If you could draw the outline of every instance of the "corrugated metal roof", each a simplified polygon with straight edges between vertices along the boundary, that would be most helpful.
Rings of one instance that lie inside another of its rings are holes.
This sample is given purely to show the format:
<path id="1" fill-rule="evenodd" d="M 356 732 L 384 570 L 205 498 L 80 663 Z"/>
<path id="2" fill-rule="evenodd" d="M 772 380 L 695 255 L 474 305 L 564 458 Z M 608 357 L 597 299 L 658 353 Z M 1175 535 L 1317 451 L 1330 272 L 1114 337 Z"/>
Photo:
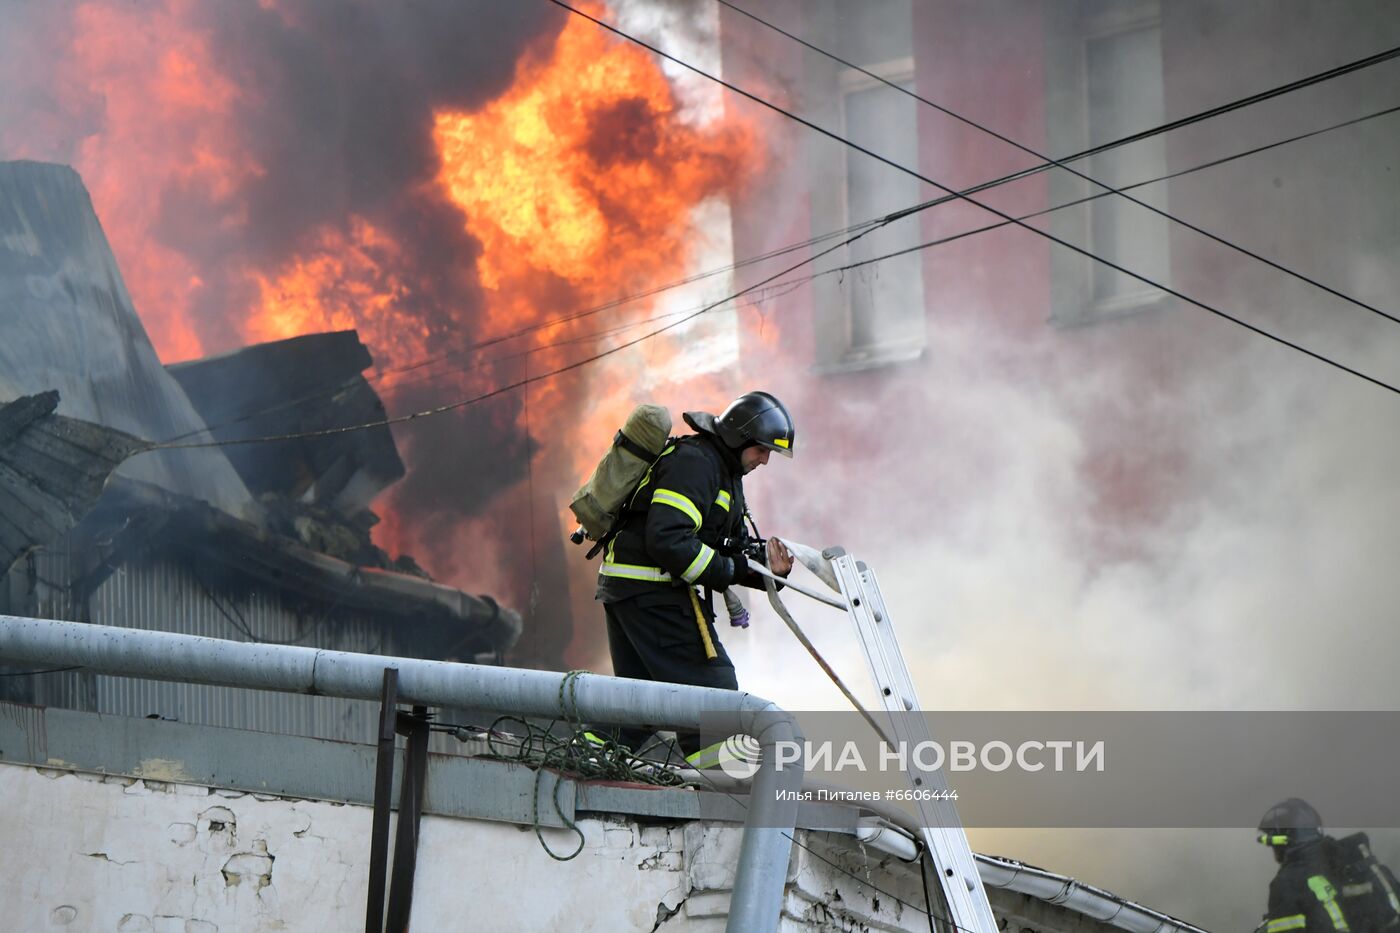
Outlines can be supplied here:
<path id="1" fill-rule="evenodd" d="M 392 616 L 335 604 L 307 605 L 269 587 L 234 592 L 202 577 L 196 566 L 150 554 L 123 564 L 86 597 L 75 589 L 75 558 L 65 547 L 40 551 L 11 573 L 10 605 L 0 605 L 0 611 L 29 611 L 33 616 L 244 641 L 280 642 L 375 654 L 416 656 L 421 653 L 421 632 Z M 376 734 L 378 705 L 374 702 L 108 676 L 74 671 L 47 674 L 6 683 L 10 696 L 45 705 L 121 716 L 158 718 L 197 724 L 330 739 L 363 741 Z M 444 736 L 433 745 L 453 746 Z"/>

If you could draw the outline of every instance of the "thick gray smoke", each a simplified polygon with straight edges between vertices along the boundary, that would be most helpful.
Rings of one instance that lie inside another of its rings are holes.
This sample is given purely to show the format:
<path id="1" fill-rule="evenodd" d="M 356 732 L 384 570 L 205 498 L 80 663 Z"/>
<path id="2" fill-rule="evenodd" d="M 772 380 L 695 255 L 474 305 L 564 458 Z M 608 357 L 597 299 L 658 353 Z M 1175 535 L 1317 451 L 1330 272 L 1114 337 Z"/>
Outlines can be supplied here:
<path id="1" fill-rule="evenodd" d="M 1069 327 L 1048 322 L 1051 246 L 1013 228 L 929 251 L 921 268 L 930 310 L 922 361 L 813 379 L 808 358 L 781 372 L 766 357 L 748 377 L 790 401 L 799 422 L 799 454 L 754 476 L 755 509 L 768 528 L 814 545 L 842 544 L 878 570 L 926 709 L 1395 709 L 1400 696 L 1392 668 L 1400 643 L 1392 618 L 1400 593 L 1390 556 L 1400 551 L 1400 495 L 1394 482 L 1400 397 L 1184 304 Z M 1398 316 L 1400 225 L 1395 212 L 1400 124 L 1391 116 L 1145 190 L 1146 200 Z M 1400 21 L 1386 4 L 1286 4 L 1161 4 L 1162 71 L 1168 120 L 1400 44 Z M 1272 800 L 1261 800 L 1236 831 L 977 832 L 974 845 L 1059 870 L 1220 931 L 1252 929 L 1262 911 L 1273 864 L 1248 831 Z M 1074 35 L 1056 34 L 1058 4 L 955 4 L 962 16 L 914 13 L 922 93 L 1045 152 L 1063 132 L 1050 60 Z M 1178 228 L 1169 235 L 1172 286 L 1394 385 L 1400 379 L 1398 326 Z M 1172 171 L 1394 104 L 1394 63 L 1167 137 L 1166 168 Z M 760 619 L 747 634 L 726 639 L 744 687 L 796 708 L 842 709 L 841 699 L 758 598 Z M 919 168 L 958 186 L 1033 164 L 1032 158 L 921 110 Z M 844 621 L 831 611 L 803 606 L 799 616 L 820 648 L 852 682 L 865 683 L 864 663 Z M 822 291 L 814 286 L 774 313 L 784 350 L 799 356 L 822 342 Z M 790 241 L 809 235 L 804 183 L 780 178 L 760 217 Z M 728 61 L 811 75 L 754 37 L 757 26 L 735 24 L 751 44 Z M 922 221 L 921 240 L 993 221 L 963 207 Z M 998 207 L 1031 210 L 1047 204 L 1047 187 L 1035 183 L 987 195 Z M 793 161 L 835 165 L 837 186 L 845 157 L 832 146 L 792 136 Z M 873 272 L 848 274 L 835 289 L 845 298 L 878 282 Z M 1127 156 L 1106 168 L 1125 180 L 1149 177 Z M 1379 850 L 1393 862 L 1400 854 L 1393 833 L 1379 833 Z M 816 92 L 799 82 L 789 93 L 809 105 Z"/>

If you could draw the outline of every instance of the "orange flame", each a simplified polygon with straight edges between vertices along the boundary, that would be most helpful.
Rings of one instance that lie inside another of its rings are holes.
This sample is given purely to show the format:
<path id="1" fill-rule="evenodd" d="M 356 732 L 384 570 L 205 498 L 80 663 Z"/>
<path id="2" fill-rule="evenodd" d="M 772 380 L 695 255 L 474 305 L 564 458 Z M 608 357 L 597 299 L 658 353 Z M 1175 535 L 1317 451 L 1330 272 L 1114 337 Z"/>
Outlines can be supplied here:
<path id="1" fill-rule="evenodd" d="M 428 351 L 429 327 L 401 312 L 400 304 L 411 292 L 394 270 L 400 251 L 399 245 L 361 218 L 354 218 L 348 238 L 332 228 L 319 231 L 313 253 L 295 258 L 273 278 L 255 271 L 261 302 L 240 328 L 250 342 L 270 341 L 311 333 L 358 328 L 362 340 L 384 359 L 399 362 L 423 357 Z"/>
<path id="2" fill-rule="evenodd" d="M 191 0 L 172 0 L 164 6 L 88 3 L 74 11 L 74 39 L 68 51 L 74 72 L 85 76 L 86 91 L 100 96 L 105 118 L 103 131 L 84 138 L 75 162 L 93 197 L 131 295 L 161 358 L 168 362 L 197 357 L 209 351 L 198 337 L 189 312 L 193 298 L 204 282 L 200 270 L 176 245 L 165 243 L 154 233 L 160 226 L 161 192 L 176 185 L 204 191 L 214 204 L 227 203 L 241 187 L 264 171 L 244 150 L 227 116 L 242 90 L 214 67 L 208 37 L 189 26 Z M 239 224 L 239 211 L 229 210 L 222 223 Z"/>
<path id="3" fill-rule="evenodd" d="M 162 360 L 172 362 L 233 349 L 214 340 L 262 341 L 355 326 L 381 365 L 401 366 L 444 351 L 456 327 L 463 343 L 545 323 L 526 342 L 533 374 L 598 351 L 596 333 L 622 323 L 616 313 L 550 325 L 556 318 L 685 276 L 698 239 L 693 214 L 708 198 L 725 196 L 758 171 L 762 152 L 756 128 L 729 115 L 702 126 L 683 120 L 675 92 L 651 55 L 578 18 L 569 18 L 552 43 L 538 43 L 518 62 L 511 89 L 477 111 L 438 110 L 430 131 L 441 162 L 436 184 L 403 193 L 457 207 L 466 232 L 480 244 L 475 271 L 443 294 L 483 294 L 469 321 L 456 309 L 436 306 L 411 259 L 418 245 L 386 218 L 357 216 L 290 233 L 296 253 L 268 258 L 201 258 L 183 240 L 192 224 L 242 243 L 256 234 L 250 215 L 257 183 L 277 179 L 252 155 L 257 144 L 239 118 L 271 106 L 254 78 L 235 72 L 206 12 L 219 0 L 162 0 L 134 7 L 119 0 L 86 0 L 73 13 L 71 39 L 54 67 L 54 90 L 66 115 L 34 128 L 58 152 L 76 129 L 83 134 L 71 159 L 88 186 L 138 311 Z M 588 402 L 580 401 L 580 377 L 536 383 L 527 399 L 537 438 L 548 422 L 556 474 L 540 477 L 542 457 L 535 458 L 536 483 L 567 492 L 642 392 L 635 368 L 603 365 L 586 372 Z M 441 552 L 455 542 L 427 541 L 400 516 L 388 515 L 374 537 L 395 549 Z M 466 375 L 424 370 L 445 403 L 508 376 L 478 368 Z M 216 310 L 227 318 L 221 339 L 194 317 L 219 296 L 247 304 Z M 658 339 L 647 344 L 647 366 L 665 367 L 677 344 Z M 524 597 L 483 573 L 472 581 L 523 607 Z M 510 527 L 502 516 L 522 503 L 504 500 L 476 524 Z M 162 199 L 196 206 L 197 217 L 177 216 Z M 401 439 L 411 472 L 417 452 L 407 432 Z M 221 253 L 216 235 L 203 243 L 203 256 Z M 288 19 L 275 0 L 259 0 L 259 7 Z M 513 562 L 503 553 L 497 563 L 508 579 Z M 638 303 L 626 313 L 634 318 L 652 310 Z M 40 144 L 27 155 L 52 158 Z"/>
<path id="4" fill-rule="evenodd" d="M 468 230 L 483 244 L 477 264 L 480 281 L 487 290 L 486 331 L 501 333 L 640 291 L 684 274 L 691 255 L 693 209 L 708 197 L 726 193 L 754 171 L 760 154 L 754 129 L 731 119 L 714 129 L 700 129 L 681 120 L 675 93 L 653 58 L 638 47 L 615 40 L 593 24 L 574 17 L 564 27 L 549 55 L 523 59 L 510 91 L 475 113 L 440 112 L 434 130 L 443 165 L 440 179 L 448 195 L 466 213 Z M 591 395 L 616 399 L 611 405 L 589 407 L 589 420 L 601 425 L 619 422 L 632 402 L 622 393 L 600 387 Z M 569 334 L 593 333 L 617 322 L 603 317 L 537 331 L 537 346 Z M 547 383 L 537 391 L 548 409 L 578 408 Z M 550 300 L 550 284 L 564 281 L 572 308 Z M 550 351 L 537 368 L 566 359 L 562 351 Z M 618 373 L 613 381 L 628 382 L 632 374 Z"/>

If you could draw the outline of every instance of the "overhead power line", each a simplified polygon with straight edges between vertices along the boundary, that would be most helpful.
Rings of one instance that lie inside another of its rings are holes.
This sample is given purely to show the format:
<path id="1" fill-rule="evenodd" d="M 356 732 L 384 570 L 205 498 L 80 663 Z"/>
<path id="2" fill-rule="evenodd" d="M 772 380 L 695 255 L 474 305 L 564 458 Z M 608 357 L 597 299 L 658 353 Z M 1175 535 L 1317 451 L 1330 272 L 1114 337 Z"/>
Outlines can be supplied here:
<path id="1" fill-rule="evenodd" d="M 816 245 L 834 238 L 869 228 L 877 227 L 955 199 L 954 195 L 947 195 L 798 242 L 595 306 L 530 324 L 510 332 L 421 360 L 377 372 L 366 378 L 371 381 L 423 368 L 524 336 L 537 331 L 601 313 L 635 301 Z M 1400 52 L 1398 48 L 1333 68 L 1114 140 L 1103 142 L 1081 152 L 1046 161 L 1042 164 L 980 183 L 964 190 L 963 194 L 978 193 L 1098 154 L 1169 132 L 1327 81 L 1395 58 Z M 337 387 L 296 400 L 285 401 L 208 428 L 213 431 L 251 420 L 259 416 L 330 396 L 341 390 Z M 204 428 L 168 438 L 164 443 L 173 443 L 204 433 Z M 1327 129 L 1295 137 L 1301 139 Z M 1348 122 L 1330 128 L 1346 126 Z"/>
<path id="2" fill-rule="evenodd" d="M 154 445 L 142 450 L 215 447 L 329 435 L 386 426 L 473 404 L 600 359 L 746 295 L 770 286 L 776 289 L 790 288 L 819 277 L 853 270 L 915 251 L 933 247 L 1013 224 L 1011 220 L 1005 220 L 871 258 L 824 270 L 795 279 L 781 279 L 787 274 L 817 259 L 841 249 L 870 230 L 865 230 L 835 246 L 814 255 L 727 297 L 688 314 L 680 321 L 605 352 L 593 355 L 569 365 L 501 386 L 486 393 L 445 406 L 404 416 L 337 428 L 227 441 L 200 442 L 185 444 L 172 441 Z M 1129 190 L 1214 167 L 1265 151 L 1399 112 L 1400 105 L 1262 145 L 1188 169 L 1125 186 Z M 1108 196 L 1108 191 L 1099 193 L 1019 217 L 1024 220 Z M 599 337 L 610 336 L 618 330 L 611 329 L 592 336 Z M 567 342 L 577 342 L 587 338 L 575 338 Z M 673 317 L 674 312 L 659 317 Z"/>
<path id="3" fill-rule="evenodd" d="M 1236 317 L 1231 314 L 1048 232 L 1035 227 L 979 200 L 965 192 L 957 191 L 915 170 L 902 165 L 758 95 L 695 66 L 560 0 L 548 1 L 598 25 L 603 28 L 735 93 L 818 133 L 943 191 L 948 199 L 961 200 L 1120 273 L 1127 275 L 1153 288 L 1187 302 L 1251 332 L 1399 395 L 1400 388 Z M 1365 60 L 1373 65 L 1400 56 L 1400 47 Z M 1327 73 L 1334 77 L 1357 69 L 1345 66 Z"/>
<path id="4" fill-rule="evenodd" d="M 912 253 L 948 244 L 966 238 L 1013 225 L 1010 221 L 1000 221 L 965 230 L 907 247 L 780 281 L 765 287 L 763 296 L 749 299 L 760 301 L 778 297 L 811 281 L 856 270 Z M 1195 166 L 1123 186 L 1119 191 L 1132 191 L 1165 181 L 1182 177 L 1289 144 L 1400 112 L 1399 105 L 1258 146 Z M 622 325 L 572 337 L 566 340 L 545 344 L 501 357 L 493 357 L 484 362 L 494 363 L 562 346 L 600 340 L 653 322 L 669 319 L 687 311 L 674 311 L 655 315 Z M 1018 216 L 1018 220 L 1027 220 L 1085 204 L 1112 195 L 1114 191 L 1103 191 Z M 392 390 L 412 383 L 396 383 L 386 389 Z M 461 367 L 455 367 L 451 372 L 461 371 Z"/>
<path id="5" fill-rule="evenodd" d="M 1282 146 L 1400 112 L 1400 105 L 1391 107 L 1216 159 L 1190 168 L 1126 185 L 1120 189 L 1103 191 L 1019 216 L 1014 219 L 1024 221 L 1095 201 L 1117 193 L 1139 189 L 1154 184 L 1196 173 Z M 826 275 L 851 271 L 880 262 L 1013 225 L 1012 219 L 996 222 L 832 268 L 777 284 L 782 285 L 797 284 Z"/>
<path id="6" fill-rule="evenodd" d="M 1321 290 L 1342 300 L 1371 312 L 1395 323 L 1400 323 L 1400 318 L 1223 237 L 1126 193 L 1125 189 L 1118 189 L 1097 180 L 1060 160 L 1053 159 L 994 130 L 818 46 L 738 6 L 729 0 L 715 0 L 721 5 L 845 67 L 856 71 L 945 115 L 1041 160 L 1045 164 L 1062 169 L 1129 202 Z"/>
<path id="7" fill-rule="evenodd" d="M 719 301 L 708 304 L 678 321 L 626 343 L 559 368 L 539 373 L 526 380 L 518 380 L 481 394 L 446 405 L 397 417 L 311 432 L 299 432 L 221 441 L 180 443 L 194 433 L 204 433 L 204 429 L 143 448 L 136 453 L 148 450 L 214 447 L 278 441 L 313 436 L 321 436 L 393 425 L 441 413 L 480 402 L 528 384 L 573 370 L 637 344 L 663 331 L 679 326 L 700 315 L 776 282 L 778 288 L 794 285 L 822 276 L 852 270 L 914 251 L 928 248 L 1023 221 L 1053 211 L 1088 202 L 1109 195 L 1106 191 L 1017 218 L 1006 218 L 995 224 L 984 226 L 872 258 L 829 269 L 796 279 L 777 280 L 803 266 L 840 249 L 869 232 L 916 212 L 955 199 L 949 196 L 915 205 L 870 221 L 863 222 L 751 258 L 721 269 L 713 270 L 633 296 L 623 297 L 609 303 L 529 326 L 498 338 L 489 339 L 466 349 L 400 368 L 405 371 L 502 342 L 535 330 L 594 314 L 673 287 L 795 251 L 854 230 L 858 233 L 833 247 L 823 250 Z M 1377 55 L 1354 63 L 1233 102 L 1215 107 L 1186 118 L 1110 143 L 1101 144 L 1086 152 L 1098 152 L 1172 128 L 1178 128 L 1245 105 L 1244 101 L 1257 102 L 1310 85 L 1338 73 L 1348 73 L 1368 63 L 1374 64 Z M 1119 190 L 1131 190 L 1160 181 L 1203 170 L 1241 158 L 1394 113 L 1400 108 L 1393 107 L 1289 137 L 1164 176 L 1136 183 Z M 233 421 L 207 429 L 216 430 L 292 404 L 296 404 L 333 394 L 328 392 L 243 415 Z M 1026 175 L 1019 173 L 976 186 L 968 191 L 982 190 Z M 1353 374 L 1396 392 L 1394 387 L 1359 373 Z M 1323 358 L 1325 362 L 1353 372 L 1342 365 Z M 1081 156 L 1075 154 L 1059 161 L 1073 161 Z M 577 342 L 585 338 L 576 338 L 567 342 Z"/>
<path id="8" fill-rule="evenodd" d="M 960 196 L 974 194 L 1076 162 L 1095 155 L 1211 119 L 1371 67 L 1400 58 L 1400 46 L 1263 91 L 1106 143 L 1052 161 L 1048 161 L 954 193 L 950 193 L 905 209 L 905 213 L 912 213 L 955 200 Z M 560 0 L 548 0 L 556 4 Z"/>
<path id="9" fill-rule="evenodd" d="M 623 343 L 574 362 L 512 382 L 472 397 L 402 416 L 382 419 L 369 423 L 308 431 L 292 432 L 258 437 L 203 441 L 168 442 L 153 444 L 133 451 L 131 455 L 162 449 L 194 449 L 266 443 L 332 435 L 408 422 L 444 413 L 478 403 L 524 386 L 574 370 L 637 345 L 658 335 L 676 328 L 710 311 L 769 284 L 790 273 L 824 256 L 846 247 L 878 227 L 872 227 L 801 260 L 733 294 L 704 306 L 676 320 Z"/>

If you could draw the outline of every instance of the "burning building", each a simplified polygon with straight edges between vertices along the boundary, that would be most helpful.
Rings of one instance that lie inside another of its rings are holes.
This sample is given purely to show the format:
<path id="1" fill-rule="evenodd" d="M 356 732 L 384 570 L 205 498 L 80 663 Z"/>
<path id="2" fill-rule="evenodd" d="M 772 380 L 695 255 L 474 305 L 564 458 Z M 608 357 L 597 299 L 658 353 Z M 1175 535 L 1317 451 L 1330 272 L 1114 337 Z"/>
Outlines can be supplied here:
<path id="1" fill-rule="evenodd" d="M 258 642 L 333 645 L 400 655 L 498 661 L 520 635 L 519 615 L 493 601 L 430 581 L 409 557 L 390 558 L 370 542 L 371 500 L 405 472 L 388 429 L 317 433 L 384 419 L 383 405 L 360 373 L 371 364 L 368 352 L 352 331 L 308 336 L 251 347 L 226 356 L 162 368 L 137 317 L 81 181 L 70 168 L 37 163 L 0 163 L 0 324 L 4 393 L 14 400 L 0 410 L 4 582 L 0 592 L 6 613 L 195 633 Z M 182 689 L 73 671 L 4 679 L 8 697 L 82 709 L 342 737 L 364 732 L 363 705 L 321 700 L 269 704 L 252 694 L 215 688 Z M 179 444 L 219 443 L 273 433 L 299 435 L 290 441 L 259 445 L 183 447 Z"/>
<path id="2" fill-rule="evenodd" d="M 683 290 L 633 299 L 728 254 L 727 203 L 763 165 L 767 151 L 752 120 L 682 93 L 648 53 L 554 7 L 434 1 L 405 10 L 313 0 L 238 5 L 158 1 L 141 6 L 101 1 L 11 11 L 6 37 L 28 36 L 13 53 L 1 121 L 28 128 L 6 138 L 5 156 L 72 164 L 88 187 L 159 360 L 170 365 L 229 353 L 242 346 L 353 328 L 375 354 L 369 381 L 394 413 L 446 409 L 391 428 L 409 473 L 385 493 L 372 540 L 389 551 L 412 553 L 438 578 L 468 589 L 490 588 L 527 617 L 517 659 L 536 666 L 562 668 L 600 661 L 600 628 L 572 621 L 592 618 L 590 566 L 565 558 L 566 500 L 634 404 L 656 400 L 677 409 L 718 406 L 742 390 L 728 370 L 737 353 L 735 316 L 725 311 L 624 347 L 724 291 L 726 276 Z M 604 351 L 613 355 L 595 366 L 581 363 Z"/>
<path id="3" fill-rule="evenodd" d="M 0 43 L 4 156 L 74 164 L 90 188 L 124 275 L 106 254 L 56 272 L 45 264 L 46 212 L 76 188 L 56 174 L 4 205 L 11 275 L 0 291 L 20 330 L 5 353 L 4 479 L 30 513 L 4 532 L 10 611 L 135 624 L 174 604 L 194 630 L 262 641 L 318 640 L 334 628 L 340 646 L 484 658 L 511 642 L 515 620 L 462 592 L 489 589 L 525 617 L 515 656 L 524 667 L 597 666 L 600 637 L 571 617 L 590 602 L 592 567 L 564 559 L 562 500 L 634 402 L 699 408 L 761 384 L 786 399 L 801 426 L 800 494 L 753 496 L 766 529 L 852 545 L 881 566 L 919 647 L 909 664 L 950 703 L 1047 707 L 1238 705 L 1394 706 L 1387 642 L 1396 582 L 1373 557 L 1395 548 L 1387 410 L 1350 381 L 1333 382 L 1167 293 L 1012 227 L 978 230 L 990 220 L 966 204 L 910 214 L 766 294 L 754 314 L 726 309 L 673 332 L 653 333 L 843 228 L 935 196 L 925 183 L 731 99 L 707 109 L 644 52 L 544 3 L 145 0 L 59 0 L 5 8 Z M 744 5 L 789 30 L 787 37 L 725 8 L 710 70 L 903 165 L 959 188 L 1019 172 L 1038 158 L 900 93 L 912 90 L 1056 157 L 1400 43 L 1387 3 L 1104 2 L 774 0 Z M 1396 291 L 1394 185 L 1391 65 L 1092 158 L 1081 168 L 1110 184 L 1149 183 L 1141 198 L 1333 285 L 1328 299 L 1118 198 L 1058 210 L 1092 189 L 1061 171 L 1027 175 L 987 199 L 1061 238 L 1379 374 L 1391 364 L 1381 332 L 1335 292 L 1381 306 Z M 715 924 L 718 882 L 701 844 L 677 851 L 669 831 L 590 823 L 589 855 L 637 857 L 618 885 L 685 860 L 685 877 L 640 922 Z M 65 671 L 6 684 L 44 702 L 224 723 L 221 687 L 120 689 L 107 675 Z M 756 625 L 732 653 L 782 701 L 830 701 L 783 630 Z M 28 767 L 14 787 L 35 787 L 61 717 L 16 712 L 4 746 Z M 220 895 L 270 891 L 270 854 L 246 851 L 200 875 Z M 662 287 L 691 276 L 706 237 L 721 242 L 713 283 L 738 282 L 680 302 L 659 299 Z M 367 717 L 316 697 L 290 728 L 363 736 Z M 1210 864 L 1198 851 L 1154 875 L 1180 910 L 1205 910 L 1182 873 Z M 213 853 L 232 838 L 222 812 L 200 810 L 170 822 Z M 122 734 L 185 750 L 214 733 L 122 721 Z M 86 450 L 63 488 L 34 464 L 66 436 Z M 73 775 L 103 768 L 159 784 L 139 761 L 73 753 Z M 658 4 L 669 50 L 692 34 L 691 6 Z M 571 799 L 585 812 L 626 812 L 608 790 L 584 783 Z M 354 420 L 380 420 L 379 399 L 395 414 L 426 416 L 354 436 L 331 433 Z M 276 789 L 326 799 L 344 788 L 283 776 Z M 108 885 L 123 866 L 92 849 L 83 864 Z M 504 794 L 493 813 L 524 824 L 519 786 Z M 226 444 L 134 452 L 131 438 Z M 379 552 L 415 553 L 446 588 Z M 1100 870 L 1151 874 L 1099 847 Z M 81 719 L 60 748 L 81 750 L 96 728 Z M 853 924 L 894 922 L 873 907 L 839 914 Z M 1039 890 L 1068 901 L 1073 886 L 1036 875 Z M 1316 619 L 1341 620 L 1321 650 L 1310 629 Z M 315 844 L 309 825 L 262 843 Z M 475 813 L 460 801 L 436 800 L 430 814 Z M 836 898 L 803 900 L 818 925 Z M 265 823 L 301 825 L 285 801 Z M 1224 927 L 1249 923 L 1248 908 L 1232 903 Z M 1315 676 L 1320 649 L 1344 677 Z M 81 523 L 101 475 L 118 473 Z M 54 901 L 51 922 L 71 922 L 77 910 Z M 216 760 L 194 771 L 217 793 Z M 120 315 L 74 315 L 89 300 Z"/>

